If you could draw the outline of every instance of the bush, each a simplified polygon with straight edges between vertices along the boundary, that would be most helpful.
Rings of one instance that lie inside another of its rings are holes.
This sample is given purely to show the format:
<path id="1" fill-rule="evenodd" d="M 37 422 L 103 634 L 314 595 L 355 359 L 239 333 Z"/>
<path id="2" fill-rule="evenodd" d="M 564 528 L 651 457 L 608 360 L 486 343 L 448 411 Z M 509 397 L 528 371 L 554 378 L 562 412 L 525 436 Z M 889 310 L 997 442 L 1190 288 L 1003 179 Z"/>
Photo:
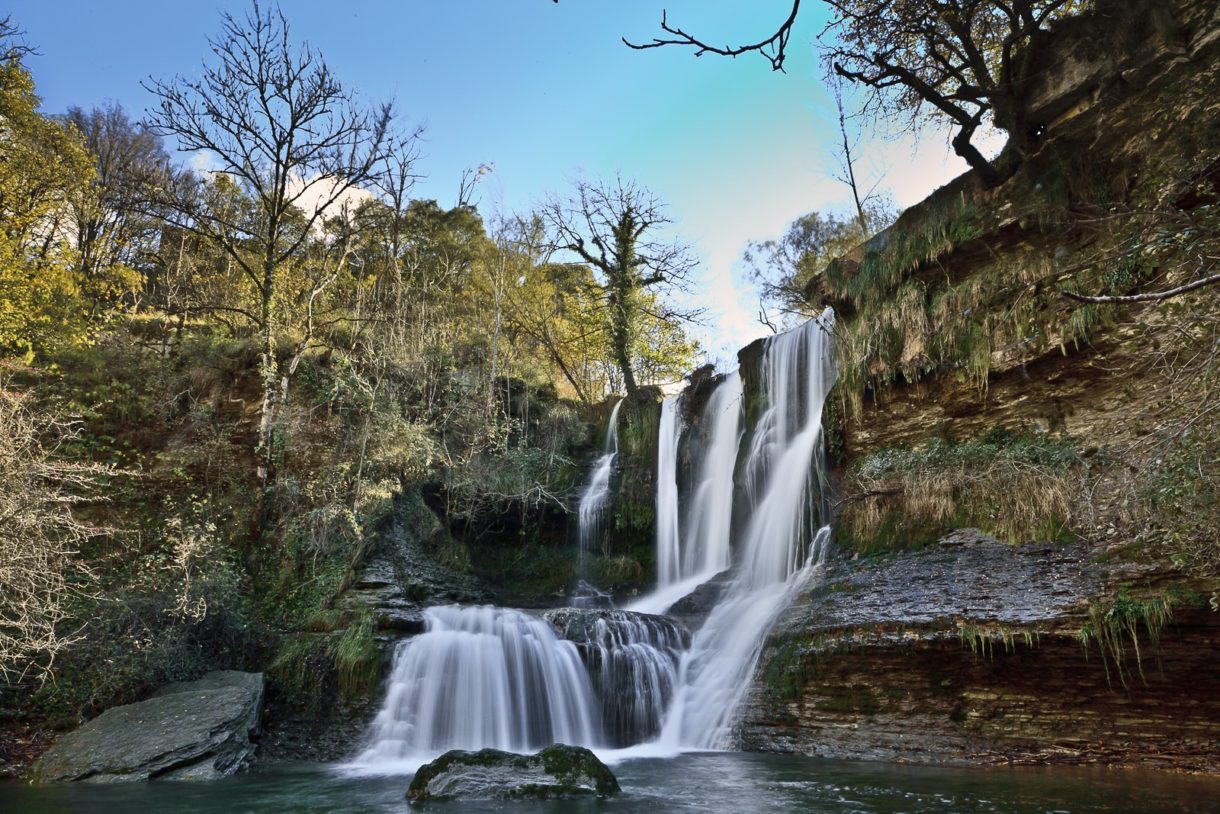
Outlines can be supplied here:
<path id="1" fill-rule="evenodd" d="M 848 473 L 839 530 L 840 543 L 861 553 L 915 547 L 932 542 L 953 528 L 976 527 L 1010 542 L 1060 537 L 1066 533 L 1071 504 L 1070 471 L 1079 458 L 1071 439 L 1065 436 L 1021 435 L 997 428 L 964 443 L 932 438 L 922 448 L 891 447 L 857 460 Z"/>

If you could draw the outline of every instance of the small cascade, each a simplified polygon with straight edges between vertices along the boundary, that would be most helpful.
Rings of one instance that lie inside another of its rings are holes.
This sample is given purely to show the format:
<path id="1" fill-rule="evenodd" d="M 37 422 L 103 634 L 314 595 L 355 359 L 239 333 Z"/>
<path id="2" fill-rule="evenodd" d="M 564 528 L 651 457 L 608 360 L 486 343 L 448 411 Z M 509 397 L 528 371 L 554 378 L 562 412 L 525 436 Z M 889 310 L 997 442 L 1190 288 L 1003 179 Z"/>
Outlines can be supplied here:
<path id="1" fill-rule="evenodd" d="M 582 561 L 585 553 L 600 545 L 602 529 L 601 525 L 603 513 L 611 493 L 611 479 L 613 472 L 613 466 L 618 453 L 617 419 L 624 400 L 620 399 L 613 408 L 609 419 L 605 443 L 602 454 L 595 463 L 588 483 L 581 497 L 578 508 L 578 536 Z"/>
<path id="2" fill-rule="evenodd" d="M 396 651 L 385 703 L 371 725 L 369 744 L 351 768 L 370 773 L 406 772 L 450 749 L 476 750 L 487 747 L 519 752 L 533 751 L 555 742 L 598 747 L 604 740 L 592 686 L 575 644 L 559 639 L 548 622 L 520 611 L 490 607 L 441 606 L 424 611 L 426 632 L 400 643 Z"/>
<path id="3" fill-rule="evenodd" d="M 658 581 L 662 587 L 681 580 L 681 548 L 677 475 L 678 446 L 682 430 L 680 396 L 669 396 L 662 402 L 658 433 L 656 515 L 655 525 Z"/>
<path id="4" fill-rule="evenodd" d="M 601 708 L 602 723 L 608 745 L 622 748 L 657 736 L 664 712 L 673 698 L 681 655 L 691 643 L 689 633 L 677 622 L 663 617 L 618 610 L 590 612 L 562 609 L 544 614 L 564 637 L 576 643 L 588 670 Z"/>
<path id="5" fill-rule="evenodd" d="M 613 599 L 611 595 L 599 589 L 585 580 L 580 578 L 568 599 L 568 603 L 571 607 L 583 609 L 610 608 L 614 607 Z"/>
<path id="6" fill-rule="evenodd" d="M 739 372 L 733 371 L 715 388 L 702 413 L 702 425 L 709 428 L 707 438 L 698 448 L 695 463 L 694 487 L 686 515 L 682 555 L 677 582 L 699 575 L 710 575 L 725 570 L 732 563 L 730 548 L 734 483 L 733 478 L 742 432 L 742 384 Z"/>
<path id="7" fill-rule="evenodd" d="M 664 722 L 661 741 L 674 747 L 717 748 L 725 746 L 734 716 L 749 683 L 768 630 L 825 553 L 830 533 L 824 523 L 827 476 L 821 445 L 821 417 L 824 400 L 835 380 L 832 337 L 833 312 L 827 310 L 822 316 L 768 341 L 762 359 L 761 382 L 766 398 L 766 410 L 756 425 L 744 468 L 751 506 L 735 574 L 723 597 L 694 638 L 680 665 L 680 686 Z"/>

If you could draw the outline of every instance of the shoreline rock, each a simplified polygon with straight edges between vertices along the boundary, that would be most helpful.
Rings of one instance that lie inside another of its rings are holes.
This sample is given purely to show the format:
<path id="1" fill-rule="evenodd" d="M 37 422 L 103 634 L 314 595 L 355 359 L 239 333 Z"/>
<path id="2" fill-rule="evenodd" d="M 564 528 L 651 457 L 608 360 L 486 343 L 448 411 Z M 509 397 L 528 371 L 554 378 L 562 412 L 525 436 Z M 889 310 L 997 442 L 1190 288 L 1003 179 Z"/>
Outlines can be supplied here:
<path id="1" fill-rule="evenodd" d="M 80 781 L 106 783 L 156 779 L 207 780 L 230 775 L 249 764 L 256 747 L 252 737 L 258 735 L 264 689 L 263 674 L 232 671 L 214 671 L 197 680 L 166 685 L 145 701 L 111 708 L 58 740 L 30 770 L 30 779 L 37 784 Z"/>

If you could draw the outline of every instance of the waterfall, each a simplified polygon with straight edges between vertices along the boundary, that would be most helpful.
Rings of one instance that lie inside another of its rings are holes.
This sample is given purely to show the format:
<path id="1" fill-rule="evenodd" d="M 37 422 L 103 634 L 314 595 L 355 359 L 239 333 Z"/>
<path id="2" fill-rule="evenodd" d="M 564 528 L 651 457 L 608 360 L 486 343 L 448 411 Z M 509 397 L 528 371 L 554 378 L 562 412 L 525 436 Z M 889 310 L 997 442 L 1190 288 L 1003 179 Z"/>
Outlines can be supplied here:
<path id="1" fill-rule="evenodd" d="M 579 545 L 583 564 L 584 554 L 600 543 L 602 514 L 610 496 L 613 467 L 618 451 L 617 419 L 624 400 L 620 399 L 613 408 L 609 419 L 605 443 L 602 454 L 595 463 L 589 482 L 581 497 L 578 508 Z"/>
<path id="2" fill-rule="evenodd" d="M 675 602 L 712 577 L 730 567 L 734 474 L 742 432 L 742 384 L 739 372 L 733 371 L 715 388 L 700 416 L 701 434 L 691 433 L 688 443 L 693 461 L 693 487 L 679 532 L 676 482 L 673 488 L 672 518 L 663 519 L 661 493 L 674 478 L 665 467 L 676 455 L 665 452 L 667 400 L 663 405 L 661 431 L 658 446 L 657 556 L 658 566 L 658 586 L 655 592 L 633 603 L 630 609 L 646 613 L 664 613 Z M 676 425 L 678 412 L 675 408 L 672 419 Z M 673 430 L 675 448 L 679 430 Z"/>
<path id="3" fill-rule="evenodd" d="M 386 701 L 371 725 L 369 744 L 351 768 L 370 773 L 406 772 L 450 749 L 476 750 L 486 747 L 525 753 L 557 742 L 598 747 L 603 739 L 592 686 L 575 644 L 559 639 L 548 622 L 520 611 L 490 607 L 441 606 L 425 610 L 426 632 L 400 643 L 395 653 Z"/>
<path id="4" fill-rule="evenodd" d="M 833 311 L 765 342 L 759 374 L 761 413 L 740 466 L 737 462 L 743 436 L 743 381 L 732 373 L 713 392 L 687 445 L 693 465 L 690 499 L 683 512 L 677 488 L 677 451 L 682 432 L 678 398 L 666 399 L 662 407 L 658 454 L 657 539 L 661 590 L 634 606 L 656 605 L 662 611 L 695 585 L 732 565 L 732 576 L 716 604 L 693 638 L 671 620 L 629 611 L 567 608 L 548 612 L 546 621 L 520 611 L 485 607 L 441 607 L 425 610 L 426 632 L 397 646 L 386 702 L 371 726 L 369 746 L 351 768 L 375 774 L 409 770 L 448 749 L 493 747 L 522 753 L 554 742 L 620 748 L 654 736 L 655 741 L 630 748 L 675 751 L 724 747 L 770 628 L 825 555 L 828 543 L 827 474 L 822 448 L 821 409 L 835 378 L 832 341 Z M 609 497 L 620 401 L 611 412 L 605 447 L 579 504 L 582 553 L 600 540 L 599 520 Z M 734 507 L 746 509 L 746 517 L 733 518 Z"/>
<path id="5" fill-rule="evenodd" d="M 744 467 L 745 481 L 750 510 L 735 574 L 724 596 L 696 634 L 680 665 L 679 688 L 665 718 L 660 741 L 675 747 L 714 748 L 725 747 L 734 716 L 749 683 L 767 632 L 825 552 L 830 532 L 824 523 L 827 474 L 821 448 L 821 417 L 824 400 L 835 379 L 832 342 L 833 312 L 827 310 L 819 318 L 767 340 L 761 366 L 761 383 L 767 406 L 754 431 Z"/>
<path id="6" fill-rule="evenodd" d="M 661 586 L 669 585 L 681 579 L 681 549 L 677 476 L 677 455 L 682 426 L 680 407 L 680 396 L 670 396 L 662 402 L 658 433 L 656 512 L 655 523 L 658 581 Z"/>
<path id="7" fill-rule="evenodd" d="M 716 387 L 702 413 L 702 425 L 708 428 L 708 437 L 699 447 L 695 467 L 694 488 L 686 515 L 682 557 L 679 579 L 684 580 L 700 575 L 711 575 L 729 568 L 731 560 L 730 540 L 732 523 L 733 477 L 741 436 L 742 390 L 740 373 L 734 370 Z"/>
<path id="8" fill-rule="evenodd" d="M 679 623 L 664 617 L 619 610 L 592 611 L 562 609 L 546 613 L 545 617 L 558 628 L 564 638 L 575 642 L 589 672 L 594 690 L 600 704 L 603 728 L 608 746 L 624 747 L 655 737 L 659 732 L 660 723 L 676 687 L 680 657 L 690 643 L 689 633 Z"/>

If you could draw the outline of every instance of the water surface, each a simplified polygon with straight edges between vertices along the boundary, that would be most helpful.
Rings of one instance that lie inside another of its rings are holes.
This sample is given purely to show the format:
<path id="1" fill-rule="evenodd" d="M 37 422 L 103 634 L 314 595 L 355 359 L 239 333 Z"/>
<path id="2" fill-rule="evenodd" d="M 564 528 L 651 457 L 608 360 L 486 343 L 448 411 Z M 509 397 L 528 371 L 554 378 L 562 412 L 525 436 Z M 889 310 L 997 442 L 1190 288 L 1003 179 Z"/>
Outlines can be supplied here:
<path id="1" fill-rule="evenodd" d="M 1060 768 L 1008 769 L 950 769 L 832 761 L 782 756 L 732 753 L 704 753 L 665 759 L 627 760 L 614 767 L 624 794 L 607 800 L 507 801 L 429 803 L 427 811 L 571 814 L 665 814 L 669 812 L 801 812 L 811 814 L 969 814 L 993 811 L 1017 814 L 1156 814 L 1172 812 L 1210 813 L 1220 810 L 1220 779 L 1120 770 Z M 360 812 L 404 812 L 412 810 L 403 800 L 409 777 L 346 777 L 328 765 L 286 763 L 262 765 L 247 773 L 219 781 L 98 785 L 82 784 L 35 788 L 0 784 L 0 810 L 6 814 L 162 814 L 297 814 Z"/>

